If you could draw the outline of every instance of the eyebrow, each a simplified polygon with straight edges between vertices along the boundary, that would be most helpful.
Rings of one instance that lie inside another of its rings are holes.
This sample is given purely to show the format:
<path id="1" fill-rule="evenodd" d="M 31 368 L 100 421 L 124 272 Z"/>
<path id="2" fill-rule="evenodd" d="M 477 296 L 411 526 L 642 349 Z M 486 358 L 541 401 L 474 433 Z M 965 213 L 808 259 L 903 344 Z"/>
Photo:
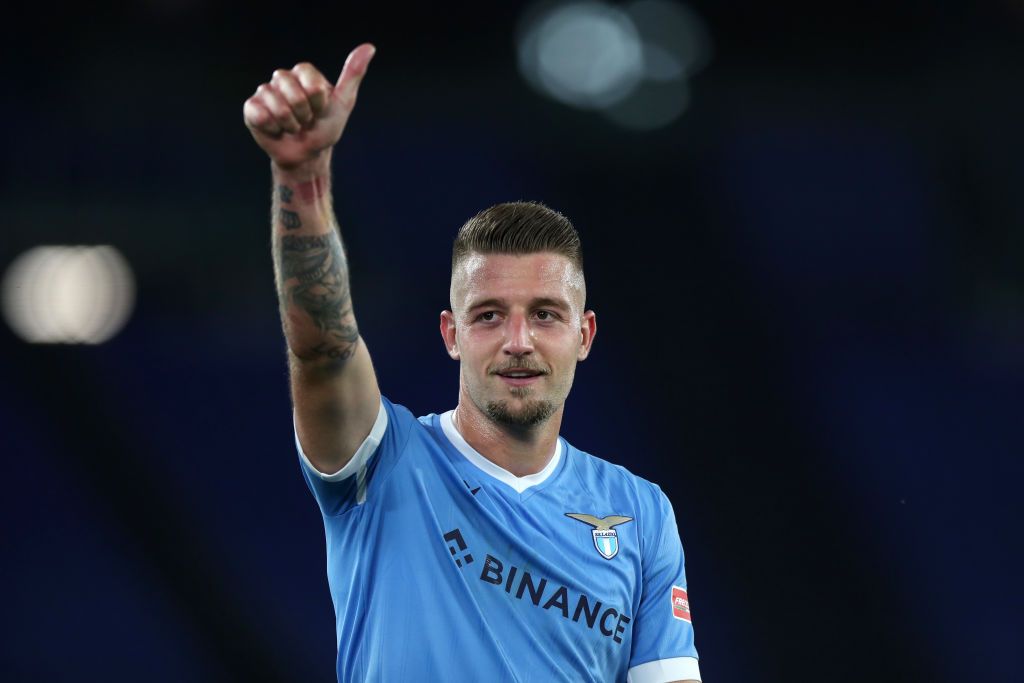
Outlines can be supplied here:
<path id="1" fill-rule="evenodd" d="M 529 308 L 545 308 L 543 307 L 556 308 L 565 311 L 571 310 L 569 305 L 566 301 L 559 299 L 547 297 L 538 297 L 530 301 Z M 490 298 L 475 302 L 468 307 L 469 312 L 484 307 L 507 308 L 507 302 L 501 298 Z"/>

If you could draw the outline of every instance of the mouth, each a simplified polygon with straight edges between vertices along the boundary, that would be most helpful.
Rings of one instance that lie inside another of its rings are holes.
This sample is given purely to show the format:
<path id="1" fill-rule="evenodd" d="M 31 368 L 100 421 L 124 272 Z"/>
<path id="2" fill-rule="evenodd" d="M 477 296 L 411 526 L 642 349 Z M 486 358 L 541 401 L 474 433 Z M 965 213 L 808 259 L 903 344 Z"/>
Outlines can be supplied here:
<path id="1" fill-rule="evenodd" d="M 510 386 L 518 387 L 527 386 L 539 381 L 541 377 L 545 374 L 543 371 L 533 368 L 507 368 L 494 373 L 500 377 L 503 382 Z"/>

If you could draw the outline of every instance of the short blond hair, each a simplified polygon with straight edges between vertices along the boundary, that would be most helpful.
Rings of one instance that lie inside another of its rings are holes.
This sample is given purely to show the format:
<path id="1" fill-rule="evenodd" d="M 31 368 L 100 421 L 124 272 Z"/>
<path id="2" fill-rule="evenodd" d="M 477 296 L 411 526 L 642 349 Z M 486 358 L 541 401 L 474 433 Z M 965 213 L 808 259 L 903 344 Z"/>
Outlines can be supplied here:
<path id="1" fill-rule="evenodd" d="M 582 274 L 583 262 L 580 237 L 573 225 L 564 215 L 539 202 L 519 201 L 498 204 L 480 212 L 466 222 L 459 231 L 454 242 L 452 254 L 452 271 L 453 275 L 461 261 L 471 253 L 524 255 L 545 252 L 553 252 L 567 257 Z"/>

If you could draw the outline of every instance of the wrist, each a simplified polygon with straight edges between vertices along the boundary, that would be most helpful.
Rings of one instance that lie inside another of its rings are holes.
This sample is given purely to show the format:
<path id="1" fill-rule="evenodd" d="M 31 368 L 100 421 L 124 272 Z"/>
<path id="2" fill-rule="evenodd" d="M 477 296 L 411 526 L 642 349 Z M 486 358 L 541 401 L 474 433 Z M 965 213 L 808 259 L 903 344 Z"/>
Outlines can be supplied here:
<path id="1" fill-rule="evenodd" d="M 310 181 L 319 178 L 330 177 L 331 149 L 326 149 L 319 153 L 315 158 L 295 164 L 282 164 L 272 159 L 271 165 L 274 178 L 282 181 L 298 183 Z"/>

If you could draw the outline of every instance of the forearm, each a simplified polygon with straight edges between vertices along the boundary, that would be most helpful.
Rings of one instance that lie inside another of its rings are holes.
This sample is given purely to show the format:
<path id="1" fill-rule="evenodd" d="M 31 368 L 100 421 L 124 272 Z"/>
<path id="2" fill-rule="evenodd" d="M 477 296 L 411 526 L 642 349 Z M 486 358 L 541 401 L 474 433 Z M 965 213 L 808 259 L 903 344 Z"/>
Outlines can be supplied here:
<path id="1" fill-rule="evenodd" d="M 314 163 L 287 170 L 272 164 L 273 185 L 272 248 L 282 324 L 289 348 L 298 361 L 336 365 L 350 359 L 360 341 L 352 306 L 347 263 L 332 206 L 330 183 L 330 150 Z"/>

